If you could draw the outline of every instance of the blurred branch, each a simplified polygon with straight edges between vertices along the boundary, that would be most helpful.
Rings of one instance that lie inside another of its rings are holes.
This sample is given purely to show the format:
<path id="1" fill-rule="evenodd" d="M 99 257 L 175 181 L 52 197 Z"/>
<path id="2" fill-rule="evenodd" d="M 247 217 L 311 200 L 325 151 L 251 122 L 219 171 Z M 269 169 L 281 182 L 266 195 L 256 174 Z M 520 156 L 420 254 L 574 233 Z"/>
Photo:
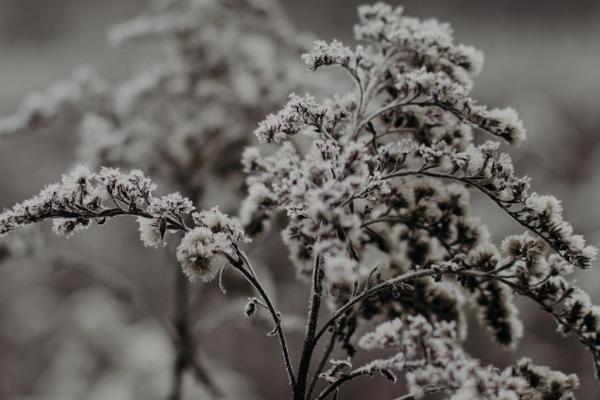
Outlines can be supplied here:
<path id="1" fill-rule="evenodd" d="M 158 313 L 152 307 L 139 291 L 137 287 L 124 276 L 116 272 L 113 266 L 69 250 L 62 249 L 52 254 L 52 264 L 57 267 L 63 269 L 73 270 L 106 287 L 114 293 L 118 297 L 127 302 L 131 303 L 142 312 L 158 321 L 172 339 L 175 337 L 175 331 L 173 325 Z"/>
<path id="2" fill-rule="evenodd" d="M 171 390 L 167 400 L 181 400 L 183 397 L 183 377 L 186 371 L 191 370 L 198 381 L 202 383 L 215 397 L 220 397 L 220 391 L 208 372 L 196 355 L 196 345 L 190 325 L 189 299 L 190 285 L 188 278 L 181 271 L 177 264 L 174 269 L 174 289 L 172 294 L 173 302 L 173 314 L 172 318 L 176 333 L 176 336 L 174 341 L 176 354 L 173 365 Z"/>

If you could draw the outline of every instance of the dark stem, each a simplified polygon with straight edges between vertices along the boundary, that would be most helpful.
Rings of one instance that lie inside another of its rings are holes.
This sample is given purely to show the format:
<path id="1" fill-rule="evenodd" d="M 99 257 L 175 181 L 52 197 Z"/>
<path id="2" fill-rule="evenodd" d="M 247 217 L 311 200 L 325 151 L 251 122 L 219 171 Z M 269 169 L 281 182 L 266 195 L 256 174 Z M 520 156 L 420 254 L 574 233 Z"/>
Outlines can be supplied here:
<path id="1" fill-rule="evenodd" d="M 327 330 L 334 324 L 336 320 L 344 315 L 351 310 L 353 306 L 365 299 L 393 285 L 399 284 L 419 278 L 429 276 L 440 274 L 440 270 L 429 268 L 427 269 L 406 273 L 381 283 L 365 291 L 354 297 L 336 311 L 317 333 L 314 339 L 316 343 Z"/>
<path id="2" fill-rule="evenodd" d="M 297 386 L 294 395 L 294 400 L 304 400 L 306 393 L 306 388 L 311 359 L 317 342 L 315 338 L 321 301 L 322 288 L 320 264 L 320 256 L 316 254 L 313 268 L 311 293 L 309 303 L 309 308 L 305 336 L 297 377 Z"/>
<path id="3" fill-rule="evenodd" d="M 285 334 L 281 325 L 281 315 L 275 308 L 269 296 L 266 292 L 261 284 L 256 277 L 250 264 L 245 254 L 236 247 L 236 251 L 239 258 L 237 260 L 229 256 L 226 256 L 234 268 L 241 272 L 246 279 L 254 288 L 258 292 L 266 306 L 275 324 L 274 333 L 278 336 L 284 360 L 286 371 L 292 389 L 294 393 L 296 389 L 296 379 L 294 375 L 293 368 Z M 244 264 L 246 264 L 248 269 L 244 268 Z"/>

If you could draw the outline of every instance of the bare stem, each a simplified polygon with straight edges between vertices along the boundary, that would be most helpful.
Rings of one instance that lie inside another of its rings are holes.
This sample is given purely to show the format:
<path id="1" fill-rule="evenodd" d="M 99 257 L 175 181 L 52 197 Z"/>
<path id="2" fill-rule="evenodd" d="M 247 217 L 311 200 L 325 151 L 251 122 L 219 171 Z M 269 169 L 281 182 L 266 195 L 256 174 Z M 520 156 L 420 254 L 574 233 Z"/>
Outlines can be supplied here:
<path id="1" fill-rule="evenodd" d="M 320 264 L 320 256 L 315 253 L 315 258 L 312 277 L 312 284 L 307 322 L 304 342 L 297 377 L 297 384 L 293 399 L 300 400 L 304 400 L 306 393 L 306 387 L 311 360 L 317 342 L 315 338 L 321 301 L 322 288 Z"/>
<path id="2" fill-rule="evenodd" d="M 296 389 L 296 380 L 284 331 L 281 324 L 281 314 L 275 308 L 272 301 L 253 271 L 248 259 L 244 253 L 236 247 L 237 254 L 239 258 L 237 260 L 231 257 L 228 258 L 234 268 L 241 272 L 248 282 L 251 284 L 261 297 L 267 308 L 275 324 L 275 327 L 273 331 L 278 336 L 288 378 L 293 391 L 294 393 Z M 243 267 L 245 263 L 247 268 Z"/>
<path id="3" fill-rule="evenodd" d="M 371 296 L 378 293 L 386 288 L 422 277 L 436 275 L 440 273 L 440 270 L 429 268 L 418 271 L 406 273 L 381 283 L 369 289 L 364 291 L 351 299 L 336 311 L 322 327 L 315 336 L 315 342 L 317 342 L 330 326 L 334 324 L 336 320 L 346 314 L 353 306 Z"/>

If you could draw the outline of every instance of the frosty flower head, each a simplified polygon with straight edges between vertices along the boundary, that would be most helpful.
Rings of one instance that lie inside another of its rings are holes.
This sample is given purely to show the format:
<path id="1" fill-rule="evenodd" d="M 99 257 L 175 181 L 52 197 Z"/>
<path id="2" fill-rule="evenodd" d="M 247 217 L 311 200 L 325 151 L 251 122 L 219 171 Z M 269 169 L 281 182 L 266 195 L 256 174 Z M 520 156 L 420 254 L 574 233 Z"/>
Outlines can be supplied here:
<path id="1" fill-rule="evenodd" d="M 231 260 L 232 257 L 237 258 L 235 246 L 238 241 L 249 241 L 239 223 L 219 211 L 218 206 L 192 215 L 194 222 L 197 226 L 186 233 L 177 249 L 177 259 L 181 264 L 183 272 L 192 280 L 198 278 L 205 283 L 212 280 L 222 266 L 219 261 Z"/>
<path id="2" fill-rule="evenodd" d="M 302 56 L 303 61 L 307 64 L 309 70 L 316 71 L 320 66 L 338 65 L 347 68 L 352 64 L 355 64 L 359 59 L 354 52 L 337 40 L 335 40 L 330 43 L 322 41 L 315 41 L 313 49 L 310 53 L 307 53 Z"/>
<path id="3" fill-rule="evenodd" d="M 159 198 L 153 198 L 150 203 L 149 208 L 150 213 L 155 216 L 164 216 L 170 213 L 175 214 L 190 214 L 195 208 L 190 199 L 183 197 L 178 191 Z"/>
<path id="4" fill-rule="evenodd" d="M 572 374 L 568 375 L 561 372 L 552 370 L 548 367 L 535 365 L 530 358 L 523 358 L 519 360 L 515 369 L 519 375 L 526 379 L 530 387 L 524 391 L 521 398 L 550 398 L 554 397 L 563 400 L 576 399 L 573 393 L 579 386 L 579 380 L 576 375 Z"/>
<path id="5" fill-rule="evenodd" d="M 337 110 L 333 110 L 323 105 L 318 103 L 314 97 L 308 94 L 302 97 L 295 94 L 290 94 L 288 102 L 284 108 L 276 114 L 269 114 L 266 119 L 262 121 L 254 132 L 259 141 L 263 143 L 278 143 L 290 136 L 295 135 L 304 129 L 310 128 L 318 131 L 326 131 L 332 128 L 340 121 L 348 117 L 348 113 L 344 109 Z"/>
<path id="6" fill-rule="evenodd" d="M 185 235 L 177 248 L 176 256 L 182 268 L 183 273 L 191 280 L 199 279 L 204 282 L 208 282 L 216 276 L 222 265 L 219 265 L 218 261 L 223 255 L 231 252 L 231 242 L 225 233 L 221 232 L 215 233 L 206 227 L 195 227 Z"/>
<path id="7" fill-rule="evenodd" d="M 238 221 L 221 212 L 218 206 L 211 209 L 192 214 L 193 219 L 196 225 L 205 227 L 215 234 L 220 233 L 225 233 L 232 242 L 236 242 L 240 240 L 247 242 L 251 241 L 245 234 L 243 229 Z"/>

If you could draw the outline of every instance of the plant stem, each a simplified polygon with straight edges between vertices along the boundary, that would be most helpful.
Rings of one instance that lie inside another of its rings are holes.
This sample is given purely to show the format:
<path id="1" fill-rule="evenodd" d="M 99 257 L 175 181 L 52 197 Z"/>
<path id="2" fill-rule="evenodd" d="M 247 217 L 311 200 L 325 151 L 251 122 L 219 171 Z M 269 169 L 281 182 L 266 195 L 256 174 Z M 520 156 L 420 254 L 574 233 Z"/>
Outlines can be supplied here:
<path id="1" fill-rule="evenodd" d="M 296 379 L 294 375 L 293 368 L 285 334 L 281 325 L 281 315 L 275 308 L 269 296 L 264 289 L 262 285 L 255 275 L 247 257 L 242 251 L 236 248 L 236 251 L 239 258 L 238 260 L 228 257 L 233 267 L 240 271 L 246 279 L 255 289 L 258 292 L 266 306 L 275 324 L 274 333 L 278 336 L 284 360 L 286 370 L 291 387 L 294 393 L 296 390 Z M 248 269 L 244 268 L 244 264 L 246 264 Z"/>
<path id="2" fill-rule="evenodd" d="M 367 298 L 393 285 L 399 284 L 408 281 L 427 276 L 436 275 L 440 273 L 440 270 L 429 268 L 427 269 L 406 273 L 389 280 L 381 283 L 361 293 L 350 300 L 336 311 L 322 327 L 314 337 L 315 344 L 333 323 L 351 309 L 354 305 Z"/>
<path id="3" fill-rule="evenodd" d="M 314 264 L 312 278 L 312 284 L 307 322 L 304 342 L 297 377 L 297 386 L 294 395 L 294 400 L 303 400 L 306 395 L 306 388 L 311 359 L 317 343 L 315 337 L 321 301 L 322 287 L 321 281 L 320 258 L 316 253 Z"/>

